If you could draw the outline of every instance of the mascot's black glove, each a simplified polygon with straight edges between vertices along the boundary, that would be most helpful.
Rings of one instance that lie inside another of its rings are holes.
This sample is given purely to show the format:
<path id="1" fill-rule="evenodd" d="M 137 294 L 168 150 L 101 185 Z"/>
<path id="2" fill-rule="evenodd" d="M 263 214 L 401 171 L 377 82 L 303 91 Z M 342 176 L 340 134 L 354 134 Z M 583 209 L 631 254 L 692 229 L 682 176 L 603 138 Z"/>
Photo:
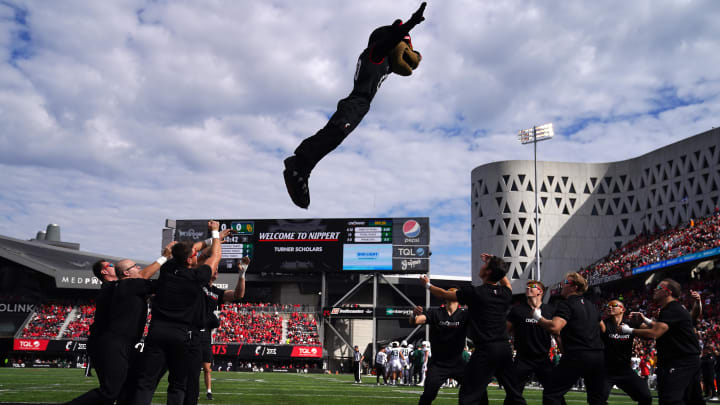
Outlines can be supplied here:
<path id="1" fill-rule="evenodd" d="M 425 20 L 423 14 L 427 4 L 426 2 L 423 2 L 418 9 L 418 10 L 413 13 L 411 17 L 407 22 L 406 24 L 408 24 L 410 30 L 411 28 Z"/>

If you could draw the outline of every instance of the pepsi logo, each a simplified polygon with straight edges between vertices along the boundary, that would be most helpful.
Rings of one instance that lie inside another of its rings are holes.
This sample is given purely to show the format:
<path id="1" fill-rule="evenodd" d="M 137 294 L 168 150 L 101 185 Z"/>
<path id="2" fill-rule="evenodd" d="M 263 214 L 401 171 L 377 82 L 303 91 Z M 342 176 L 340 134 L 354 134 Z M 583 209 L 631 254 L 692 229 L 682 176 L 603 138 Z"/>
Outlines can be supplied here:
<path id="1" fill-rule="evenodd" d="M 409 220 L 404 222 L 402 230 L 404 235 L 409 238 L 416 238 L 420 234 L 421 230 L 420 224 L 414 220 Z"/>

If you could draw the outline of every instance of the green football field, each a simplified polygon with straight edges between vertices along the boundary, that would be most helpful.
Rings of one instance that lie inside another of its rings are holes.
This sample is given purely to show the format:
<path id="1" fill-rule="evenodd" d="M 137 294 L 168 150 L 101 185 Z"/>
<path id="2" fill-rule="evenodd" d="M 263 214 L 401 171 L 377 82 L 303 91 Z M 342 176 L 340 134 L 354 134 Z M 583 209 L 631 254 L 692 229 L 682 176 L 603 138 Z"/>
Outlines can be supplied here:
<path id="1" fill-rule="evenodd" d="M 214 401 L 205 400 L 203 382 L 200 388 L 202 393 L 199 404 L 305 404 L 309 405 L 326 404 L 332 405 L 377 404 L 416 404 L 422 391 L 422 387 L 406 386 L 376 386 L 374 377 L 363 378 L 363 384 L 353 384 L 353 377 L 348 375 L 213 372 Z M 1 368 L 0 373 L 0 403 L 63 403 L 97 386 L 97 378 L 85 378 L 81 369 L 21 369 Z M 442 389 L 434 404 L 457 404 L 458 389 Z M 541 390 L 525 389 L 525 397 L 529 405 L 541 404 Z M 491 404 L 501 404 L 504 398 L 504 392 L 491 385 L 488 391 Z M 168 382 L 164 379 L 158 388 L 153 403 L 164 404 L 166 399 L 165 390 Z M 571 392 L 566 397 L 568 404 L 586 403 L 584 393 Z M 627 396 L 613 394 L 608 404 L 634 404 Z"/>

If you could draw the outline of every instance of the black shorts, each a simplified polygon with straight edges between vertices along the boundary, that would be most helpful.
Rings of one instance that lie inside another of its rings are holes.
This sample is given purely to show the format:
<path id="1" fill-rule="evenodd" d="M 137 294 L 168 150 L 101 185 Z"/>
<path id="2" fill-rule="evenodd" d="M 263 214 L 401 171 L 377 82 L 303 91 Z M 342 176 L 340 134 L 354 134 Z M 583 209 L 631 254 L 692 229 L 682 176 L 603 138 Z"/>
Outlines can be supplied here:
<path id="1" fill-rule="evenodd" d="M 212 365 L 214 359 L 212 351 L 211 332 L 210 330 L 200 331 L 201 335 L 202 363 L 211 363 Z"/>

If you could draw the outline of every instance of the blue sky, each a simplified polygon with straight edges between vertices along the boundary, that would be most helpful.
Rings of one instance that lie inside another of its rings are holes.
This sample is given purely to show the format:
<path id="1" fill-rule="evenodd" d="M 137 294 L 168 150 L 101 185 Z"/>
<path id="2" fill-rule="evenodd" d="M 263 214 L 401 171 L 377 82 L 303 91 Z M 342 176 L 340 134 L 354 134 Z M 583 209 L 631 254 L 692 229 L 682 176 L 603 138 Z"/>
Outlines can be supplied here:
<path id="1" fill-rule="evenodd" d="M 593 162 L 624 160 L 718 126 L 720 66 L 720 3 L 710 0 L 653 0 L 594 2 L 477 1 L 465 0 L 429 2 L 425 21 L 412 31 L 413 44 L 424 56 L 419 68 L 411 77 L 390 76 L 383 84 L 363 122 L 340 147 L 318 165 L 311 178 L 312 205 L 307 212 L 290 203 L 282 181 L 282 160 L 305 138 L 323 126 L 339 100 L 350 92 L 356 60 L 373 28 L 408 16 L 420 5 L 418 1 L 224 1 L 182 1 L 64 2 L 0 1 L 0 168 L 5 175 L 0 192 L 0 234 L 29 239 L 51 222 L 62 225 L 63 240 L 79 242 L 84 250 L 148 260 L 157 255 L 164 218 L 261 218 L 430 216 L 432 226 L 433 274 L 470 275 L 470 172 L 474 167 L 497 160 L 532 159 L 532 147 L 517 143 L 517 130 L 551 121 L 556 125 L 557 138 L 538 146 L 541 160 Z"/>

